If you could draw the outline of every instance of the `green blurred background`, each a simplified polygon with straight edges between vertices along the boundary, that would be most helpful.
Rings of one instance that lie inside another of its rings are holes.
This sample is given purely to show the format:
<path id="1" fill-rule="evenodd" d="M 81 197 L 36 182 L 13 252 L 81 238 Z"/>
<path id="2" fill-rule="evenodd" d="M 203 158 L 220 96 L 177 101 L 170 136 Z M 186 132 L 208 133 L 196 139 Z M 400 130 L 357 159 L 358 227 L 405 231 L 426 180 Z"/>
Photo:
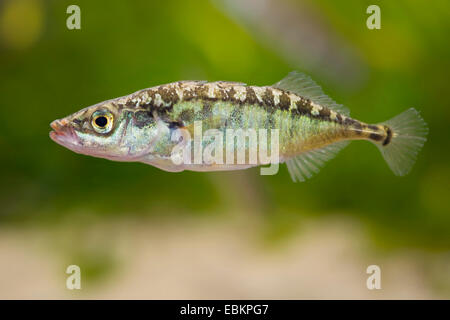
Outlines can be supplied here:
<path id="1" fill-rule="evenodd" d="M 69 1 L 8 0 L 0 2 L 0 231 L 31 242 L 45 229 L 44 248 L 49 248 L 53 258 L 66 265 L 76 260 L 91 283 L 126 272 L 127 260 L 117 258 L 113 239 L 90 240 L 86 232 L 97 234 L 95 226 L 116 222 L 129 230 L 139 225 L 167 224 L 182 227 L 188 221 L 217 225 L 233 219 L 244 223 L 243 233 L 252 230 L 266 251 L 283 250 L 278 247 L 300 232 L 304 221 L 351 220 L 370 242 L 370 248 L 382 256 L 403 250 L 421 252 L 416 262 L 424 265 L 424 280 L 445 297 L 449 297 L 450 201 L 448 194 L 450 178 L 448 139 L 450 104 L 446 96 L 450 69 L 450 3 L 444 0 L 418 1 L 247 0 L 185 1 Z M 52 142 L 48 136 L 50 122 L 98 102 L 128 94 L 140 89 L 178 80 L 228 80 L 260 85 L 274 84 L 293 69 L 309 73 L 331 97 L 350 108 L 353 117 L 371 123 L 386 120 L 411 107 L 420 110 L 430 129 L 428 139 L 411 174 L 401 178 L 394 176 L 375 147 L 369 143 L 355 142 L 345 149 L 313 178 L 305 183 L 293 184 L 284 165 L 275 176 L 259 176 L 259 168 L 241 172 L 209 173 L 168 173 L 143 164 L 114 162 L 76 154 Z M 81 30 L 68 30 L 66 7 L 75 3 L 81 7 Z M 366 9 L 372 3 L 381 7 L 381 30 L 368 30 Z M 446 276 L 445 282 L 424 259 L 430 253 L 437 256 Z M 3 256 L 0 263 L 14 265 L 22 262 Z M 4 283 L 3 288 L 3 297 L 9 297 Z M 122 221 L 134 221 L 131 227 Z M 35 235 L 27 239 L 29 230 Z M 3 271 L 0 277 L 9 278 Z"/>

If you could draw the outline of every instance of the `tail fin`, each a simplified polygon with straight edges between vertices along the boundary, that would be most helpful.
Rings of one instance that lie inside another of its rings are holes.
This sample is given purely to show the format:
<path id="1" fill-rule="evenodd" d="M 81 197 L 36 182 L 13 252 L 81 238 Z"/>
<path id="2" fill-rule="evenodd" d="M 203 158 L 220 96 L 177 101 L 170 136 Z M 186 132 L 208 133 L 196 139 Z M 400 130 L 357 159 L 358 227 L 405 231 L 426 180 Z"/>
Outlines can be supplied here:
<path id="1" fill-rule="evenodd" d="M 428 132 L 427 125 L 417 111 L 413 108 L 412 108 L 381 124 L 387 126 L 388 138 L 381 144 L 377 144 L 378 147 L 387 163 L 395 175 L 402 176 L 407 174 L 411 169 L 415 162 L 418 153 L 426 141 L 426 136 Z"/>

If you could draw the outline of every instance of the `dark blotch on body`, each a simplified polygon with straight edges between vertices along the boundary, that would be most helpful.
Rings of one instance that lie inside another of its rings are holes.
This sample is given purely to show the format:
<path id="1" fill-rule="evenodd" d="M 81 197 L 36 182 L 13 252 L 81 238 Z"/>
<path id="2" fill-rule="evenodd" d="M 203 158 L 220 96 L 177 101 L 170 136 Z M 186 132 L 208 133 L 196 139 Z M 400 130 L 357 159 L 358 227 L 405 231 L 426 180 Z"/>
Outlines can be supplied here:
<path id="1" fill-rule="evenodd" d="M 371 133 L 369 136 L 369 138 L 376 141 L 380 141 L 383 140 L 383 136 L 377 133 Z"/>
<path id="2" fill-rule="evenodd" d="M 198 85 L 195 89 L 195 93 L 198 98 L 203 99 L 209 99 L 208 94 L 208 87 L 205 85 Z"/>
<path id="3" fill-rule="evenodd" d="M 264 104 L 267 110 L 272 110 L 274 107 L 274 96 L 272 91 L 270 88 L 266 88 L 262 98 Z"/>
<path id="4" fill-rule="evenodd" d="M 351 126 L 358 129 L 361 129 L 362 127 L 360 122 L 351 118 L 348 117 L 347 116 L 343 122 L 344 125 Z"/>
<path id="5" fill-rule="evenodd" d="M 241 103 L 241 101 L 240 101 L 236 99 L 235 98 L 236 90 L 233 88 L 235 87 L 231 87 L 228 92 L 228 99 L 234 103 Z"/>
<path id="6" fill-rule="evenodd" d="M 312 107 L 311 105 L 311 101 L 308 99 L 301 98 L 300 100 L 296 102 L 297 109 L 292 110 L 293 113 L 301 115 L 306 115 L 310 116 L 311 114 Z"/>
<path id="7" fill-rule="evenodd" d="M 259 102 L 253 89 L 254 88 L 248 87 L 246 87 L 246 98 L 245 100 L 246 104 L 252 105 L 255 104 L 259 104 Z"/>
<path id="8" fill-rule="evenodd" d="M 136 112 L 135 112 L 133 116 L 134 116 L 134 121 L 135 125 L 139 128 L 141 128 L 147 125 L 153 121 L 153 117 L 150 111 L 145 110 L 141 110 Z"/>
<path id="9" fill-rule="evenodd" d="M 76 118 L 71 121 L 77 126 L 81 128 L 82 125 L 84 121 L 77 118 Z"/>
<path id="10" fill-rule="evenodd" d="M 389 127 L 385 126 L 385 128 L 387 135 L 386 139 L 383 142 L 383 146 L 385 146 L 389 144 L 392 138 L 392 131 Z"/>
<path id="11" fill-rule="evenodd" d="M 173 87 L 164 86 L 160 86 L 158 92 L 160 94 L 161 98 L 165 103 L 173 105 L 179 101 L 179 97 L 176 91 Z"/>
<path id="12" fill-rule="evenodd" d="M 324 120 L 329 119 L 330 115 L 330 109 L 329 109 L 325 107 L 323 107 L 320 111 L 319 113 L 320 117 L 324 119 Z"/>
<path id="13" fill-rule="evenodd" d="M 168 127 L 171 129 L 176 129 L 184 127 L 184 126 L 183 122 L 179 121 L 173 121 L 168 123 Z"/>
<path id="14" fill-rule="evenodd" d="M 283 92 L 281 96 L 280 95 L 280 100 L 278 105 L 281 110 L 289 110 L 291 101 L 290 102 L 290 98 L 286 92 Z"/>
<path id="15" fill-rule="evenodd" d="M 185 101 L 189 101 L 195 98 L 196 96 L 196 94 L 194 90 L 192 89 L 185 89 L 183 92 L 183 100 Z"/>

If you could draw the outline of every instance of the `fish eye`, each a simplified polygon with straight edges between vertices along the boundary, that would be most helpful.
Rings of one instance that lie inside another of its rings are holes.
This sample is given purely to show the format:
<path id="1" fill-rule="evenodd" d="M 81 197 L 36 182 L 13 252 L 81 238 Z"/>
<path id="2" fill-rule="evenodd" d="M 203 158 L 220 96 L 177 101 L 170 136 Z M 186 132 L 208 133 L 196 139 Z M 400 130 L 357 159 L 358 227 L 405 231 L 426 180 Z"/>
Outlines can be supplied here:
<path id="1" fill-rule="evenodd" d="M 104 116 L 97 116 L 99 117 L 95 118 L 95 123 L 98 127 L 103 128 L 107 125 L 108 121 L 108 119 Z"/>
<path id="2" fill-rule="evenodd" d="M 112 130 L 113 116 L 109 111 L 105 111 L 99 110 L 95 112 L 94 112 L 92 116 L 92 120 L 91 122 L 92 126 L 96 132 L 101 133 L 107 133 Z"/>

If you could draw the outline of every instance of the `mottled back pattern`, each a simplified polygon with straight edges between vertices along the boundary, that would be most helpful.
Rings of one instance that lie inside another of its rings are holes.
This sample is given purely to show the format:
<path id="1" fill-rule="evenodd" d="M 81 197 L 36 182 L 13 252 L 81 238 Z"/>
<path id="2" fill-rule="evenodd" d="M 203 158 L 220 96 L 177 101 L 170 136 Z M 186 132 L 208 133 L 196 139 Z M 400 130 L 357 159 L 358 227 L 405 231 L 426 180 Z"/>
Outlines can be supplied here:
<path id="1" fill-rule="evenodd" d="M 367 138 L 372 140 L 388 142 L 389 138 L 384 127 L 376 125 L 369 125 L 346 116 L 328 108 L 315 103 L 309 99 L 285 90 L 269 86 L 248 86 L 242 83 L 221 81 L 216 82 L 194 81 L 181 81 L 141 90 L 126 97 L 119 98 L 117 102 L 118 106 L 133 109 L 139 109 L 151 116 L 155 110 L 162 119 L 168 121 L 171 125 L 182 127 L 192 118 L 192 110 L 184 110 L 174 119 L 172 112 L 174 107 L 177 103 L 195 101 L 202 103 L 204 109 L 202 113 L 206 115 L 214 102 L 229 102 L 237 107 L 250 106 L 254 108 L 263 108 L 269 115 L 282 110 L 281 115 L 290 117 L 295 120 L 302 116 L 315 120 L 332 123 L 344 129 L 341 133 L 342 137 L 351 138 Z"/>
<path id="2" fill-rule="evenodd" d="M 269 112 L 273 112 L 277 110 L 289 111 L 293 115 L 304 115 L 325 121 L 334 121 L 342 124 L 345 119 L 350 124 L 354 122 L 350 119 L 332 110 L 314 103 L 310 100 L 288 91 L 268 86 L 261 87 L 255 86 L 248 86 L 242 83 L 220 81 L 216 82 L 192 81 L 181 81 L 141 90 L 124 98 L 118 98 L 118 105 L 124 107 L 145 109 L 151 111 L 156 110 L 161 113 L 165 113 L 171 110 L 174 104 L 181 102 L 195 101 L 204 101 L 215 102 L 219 101 L 228 102 L 238 105 L 250 105 L 262 108 Z"/>

